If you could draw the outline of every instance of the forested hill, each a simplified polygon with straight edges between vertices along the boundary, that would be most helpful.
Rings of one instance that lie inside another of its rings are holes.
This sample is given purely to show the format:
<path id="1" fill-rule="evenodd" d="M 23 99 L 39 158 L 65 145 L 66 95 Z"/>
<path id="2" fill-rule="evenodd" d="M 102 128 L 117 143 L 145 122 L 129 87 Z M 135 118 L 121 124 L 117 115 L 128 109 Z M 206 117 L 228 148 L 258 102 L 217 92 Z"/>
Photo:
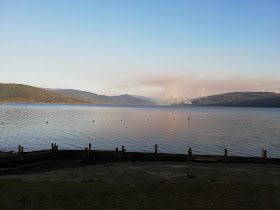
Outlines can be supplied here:
<path id="1" fill-rule="evenodd" d="M 51 91 L 71 97 L 79 98 L 80 99 L 86 101 L 90 103 L 99 104 L 118 104 L 115 100 L 109 97 L 104 95 L 100 95 L 93 93 L 85 91 L 82 91 L 70 89 L 48 89 Z"/>
<path id="2" fill-rule="evenodd" d="M 280 108 L 280 94 L 279 94 L 272 92 L 233 92 L 231 93 L 227 93 L 218 95 L 214 95 L 191 100 L 192 105 L 199 105 L 218 106 L 225 106 L 246 107 L 273 107 Z"/>
<path id="3" fill-rule="evenodd" d="M 75 98 L 56 93 L 43 89 L 26 85 L 18 84 L 0 84 L 0 103 L 10 102 L 17 103 L 55 103 L 76 104 L 80 104 L 89 103 L 79 99 Z"/>
<path id="4" fill-rule="evenodd" d="M 85 91 L 76 90 L 70 89 L 47 89 L 49 90 L 58 93 L 77 98 L 87 101 L 91 103 L 97 104 L 118 105 L 155 105 L 155 102 L 152 101 L 152 99 L 146 98 L 142 96 L 133 96 L 125 94 L 124 95 L 116 96 L 112 96 L 100 95 L 93 93 Z"/>

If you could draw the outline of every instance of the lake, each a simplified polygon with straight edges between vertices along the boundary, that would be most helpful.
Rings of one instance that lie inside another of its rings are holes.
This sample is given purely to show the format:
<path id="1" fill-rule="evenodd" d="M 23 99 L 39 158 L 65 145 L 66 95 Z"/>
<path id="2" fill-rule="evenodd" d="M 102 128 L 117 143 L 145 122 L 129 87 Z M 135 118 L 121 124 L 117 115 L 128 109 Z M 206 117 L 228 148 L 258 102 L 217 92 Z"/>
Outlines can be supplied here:
<path id="1" fill-rule="evenodd" d="M 36 104 L 0 104 L 0 151 L 17 151 L 17 145 L 22 145 L 25 151 L 45 149 L 51 149 L 51 143 L 57 143 L 60 149 L 82 149 L 90 143 L 92 144 L 92 149 L 101 150 L 113 150 L 117 147 L 125 146 L 127 151 L 138 151 L 153 152 L 154 145 L 158 143 L 158 152 L 187 153 L 190 146 L 194 154 L 206 154 L 223 155 L 224 149 L 228 148 L 228 155 L 261 156 L 262 148 L 267 149 L 269 157 L 280 157 L 280 109 L 262 108 L 205 107 L 169 107 L 147 106 L 118 106 L 82 105 Z"/>

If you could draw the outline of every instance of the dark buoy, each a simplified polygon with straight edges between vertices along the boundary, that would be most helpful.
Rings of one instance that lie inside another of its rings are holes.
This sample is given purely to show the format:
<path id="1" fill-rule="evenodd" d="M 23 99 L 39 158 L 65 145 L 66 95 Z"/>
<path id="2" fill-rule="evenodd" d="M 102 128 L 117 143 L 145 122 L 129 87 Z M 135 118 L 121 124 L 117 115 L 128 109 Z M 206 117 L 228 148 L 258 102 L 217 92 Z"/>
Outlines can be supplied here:
<path id="1" fill-rule="evenodd" d="M 94 120 L 93 121 L 94 123 Z"/>
<path id="2" fill-rule="evenodd" d="M 48 123 L 48 121 L 45 122 Z"/>
<path id="3" fill-rule="evenodd" d="M 174 120 L 175 120 L 175 119 L 174 118 Z"/>
<path id="4" fill-rule="evenodd" d="M 122 121 L 122 120 L 121 119 L 121 121 Z"/>

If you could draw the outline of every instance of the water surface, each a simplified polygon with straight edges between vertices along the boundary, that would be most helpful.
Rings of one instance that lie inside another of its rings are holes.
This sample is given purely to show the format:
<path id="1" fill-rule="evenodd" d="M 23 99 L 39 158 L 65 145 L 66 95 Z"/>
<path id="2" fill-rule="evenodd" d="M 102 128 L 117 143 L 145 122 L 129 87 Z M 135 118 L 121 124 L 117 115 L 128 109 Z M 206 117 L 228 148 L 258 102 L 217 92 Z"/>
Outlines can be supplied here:
<path id="1" fill-rule="evenodd" d="M 0 150 L 7 151 L 17 149 L 17 145 L 22 145 L 25 151 L 29 151 L 41 149 L 50 149 L 52 142 L 58 143 L 60 149 L 82 149 L 91 142 L 93 149 L 113 150 L 124 145 L 128 151 L 143 151 L 152 152 L 154 144 L 158 144 L 158 152 L 187 153 L 188 147 L 192 147 L 193 154 L 223 154 L 223 150 L 227 147 L 229 155 L 260 156 L 262 148 L 267 149 L 269 157 L 280 157 L 280 109 L 260 108 L 203 107 L 164 107 L 118 106 L 78 105 L 23 104 L 0 104 Z M 190 120 L 187 118 L 191 114 Z"/>

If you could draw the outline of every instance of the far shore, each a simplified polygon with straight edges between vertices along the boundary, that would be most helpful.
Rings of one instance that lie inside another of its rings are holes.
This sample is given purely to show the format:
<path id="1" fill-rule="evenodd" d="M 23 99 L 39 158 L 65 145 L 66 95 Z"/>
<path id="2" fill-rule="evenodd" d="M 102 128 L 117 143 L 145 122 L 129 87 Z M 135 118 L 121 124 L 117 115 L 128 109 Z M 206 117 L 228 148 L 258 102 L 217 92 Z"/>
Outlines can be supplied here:
<path id="1" fill-rule="evenodd" d="M 0 102 L 0 104 L 93 104 L 91 103 L 68 103 L 52 102 L 26 102 L 28 101 L 24 102 L 16 102 L 6 101 L 4 102 Z"/>
<path id="2" fill-rule="evenodd" d="M 69 103 L 51 102 L 15 102 L 7 101 L 5 102 L 0 102 L 0 104 L 41 104 L 66 105 L 93 105 L 112 106 L 131 106 L 140 107 L 138 106 L 147 107 L 214 107 L 219 108 L 217 107 L 228 108 L 271 108 L 275 109 L 276 108 L 280 108 L 280 107 L 276 106 L 238 106 L 220 105 L 199 105 L 183 104 L 185 105 L 179 104 L 162 105 L 156 104 L 158 105 L 144 105 L 126 104 L 112 104 L 86 103 Z"/>

